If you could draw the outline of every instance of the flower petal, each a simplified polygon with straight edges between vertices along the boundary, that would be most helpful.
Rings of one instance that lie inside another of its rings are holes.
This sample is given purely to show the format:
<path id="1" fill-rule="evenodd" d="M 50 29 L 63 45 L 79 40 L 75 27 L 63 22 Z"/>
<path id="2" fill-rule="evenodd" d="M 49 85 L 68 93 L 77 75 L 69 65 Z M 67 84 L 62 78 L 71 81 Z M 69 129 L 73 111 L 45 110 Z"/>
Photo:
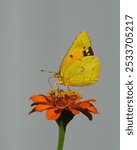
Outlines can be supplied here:
<path id="1" fill-rule="evenodd" d="M 83 101 L 85 102 L 81 102 L 78 106 L 82 108 L 86 108 L 90 107 L 90 103 Z"/>
<path id="2" fill-rule="evenodd" d="M 74 115 L 79 114 L 79 111 L 75 109 L 69 107 L 69 109 Z"/>
<path id="3" fill-rule="evenodd" d="M 94 106 L 95 105 L 92 105 L 86 109 L 90 110 L 89 111 L 95 114 L 96 114 L 100 113 L 98 111 Z"/>
<path id="4" fill-rule="evenodd" d="M 46 116 L 49 121 L 50 120 L 56 120 L 60 117 L 62 110 L 49 109 L 48 111 L 47 109 Z"/>
<path id="5" fill-rule="evenodd" d="M 96 102 L 96 100 L 94 99 L 86 99 L 88 100 L 84 100 L 84 102 Z"/>
<path id="6" fill-rule="evenodd" d="M 86 116 L 87 116 L 89 120 L 93 120 L 91 119 L 93 118 L 91 113 L 86 109 L 78 108 L 78 110 Z"/>
<path id="7" fill-rule="evenodd" d="M 29 98 L 34 102 L 47 102 L 47 101 L 44 95 L 39 95 L 41 94 L 38 95 L 34 95 Z"/>
<path id="8" fill-rule="evenodd" d="M 29 115 L 34 112 L 36 112 L 36 107 L 35 107 L 27 114 Z"/>
<path id="9" fill-rule="evenodd" d="M 41 112 L 47 109 L 52 108 L 50 107 L 52 106 L 48 105 L 39 104 L 38 106 L 37 104 L 36 111 Z"/>

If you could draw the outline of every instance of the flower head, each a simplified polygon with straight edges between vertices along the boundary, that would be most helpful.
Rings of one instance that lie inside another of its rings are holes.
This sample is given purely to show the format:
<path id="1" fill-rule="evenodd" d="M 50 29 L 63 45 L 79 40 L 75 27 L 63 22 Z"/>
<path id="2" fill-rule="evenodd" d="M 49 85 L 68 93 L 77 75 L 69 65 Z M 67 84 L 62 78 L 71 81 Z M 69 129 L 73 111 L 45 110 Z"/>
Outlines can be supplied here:
<path id="1" fill-rule="evenodd" d="M 41 112 L 46 110 L 46 116 L 48 120 L 57 120 L 62 117 L 64 116 L 62 115 L 69 116 L 67 115 L 71 116 L 71 119 L 77 114 L 80 112 L 87 116 L 89 120 L 92 120 L 92 114 L 90 113 L 97 114 L 98 114 L 98 112 L 94 105 L 91 103 L 89 102 L 96 102 L 96 100 L 94 99 L 90 99 L 82 101 L 79 101 L 82 99 L 82 95 L 78 92 L 70 90 L 64 90 L 57 89 L 55 90 L 49 91 L 47 95 L 40 94 L 31 96 L 30 98 L 33 102 L 31 106 L 35 106 L 34 107 L 30 112 L 29 114 L 33 113 L 34 112 Z"/>

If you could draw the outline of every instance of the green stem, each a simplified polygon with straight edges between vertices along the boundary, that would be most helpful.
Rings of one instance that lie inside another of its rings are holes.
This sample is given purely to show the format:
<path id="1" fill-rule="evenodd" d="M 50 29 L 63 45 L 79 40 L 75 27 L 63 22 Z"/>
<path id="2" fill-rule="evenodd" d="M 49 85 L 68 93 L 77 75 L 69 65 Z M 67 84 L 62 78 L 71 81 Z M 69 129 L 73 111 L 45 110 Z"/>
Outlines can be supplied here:
<path id="1" fill-rule="evenodd" d="M 59 129 L 58 143 L 58 147 L 57 150 L 63 150 L 64 139 L 65 137 L 66 126 L 60 125 L 58 125 Z"/>

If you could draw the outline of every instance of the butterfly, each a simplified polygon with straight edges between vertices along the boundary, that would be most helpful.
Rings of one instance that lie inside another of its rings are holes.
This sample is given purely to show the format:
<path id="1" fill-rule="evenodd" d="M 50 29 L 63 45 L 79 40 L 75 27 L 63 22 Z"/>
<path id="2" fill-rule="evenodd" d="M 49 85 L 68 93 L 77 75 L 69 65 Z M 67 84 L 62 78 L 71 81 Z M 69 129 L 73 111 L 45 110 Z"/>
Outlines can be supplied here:
<path id="1" fill-rule="evenodd" d="M 100 62 L 98 57 L 94 54 L 94 50 L 93 50 L 91 41 L 87 32 L 83 31 L 84 32 L 80 32 L 77 36 L 69 50 L 66 54 L 61 63 L 59 70 L 59 72 L 54 74 L 54 77 L 58 79 L 60 81 L 57 83 L 67 86 L 86 86 L 90 85 L 95 84 L 99 77 L 100 71 Z"/>

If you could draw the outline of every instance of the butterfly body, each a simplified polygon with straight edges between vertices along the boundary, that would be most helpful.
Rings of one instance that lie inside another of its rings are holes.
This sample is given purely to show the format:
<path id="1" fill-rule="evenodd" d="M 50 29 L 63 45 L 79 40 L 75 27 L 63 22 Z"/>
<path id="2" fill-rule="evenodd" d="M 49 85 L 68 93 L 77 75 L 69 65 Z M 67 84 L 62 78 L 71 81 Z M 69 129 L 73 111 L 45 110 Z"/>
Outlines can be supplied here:
<path id="1" fill-rule="evenodd" d="M 94 55 L 94 52 L 88 35 L 87 32 L 81 32 L 76 38 L 74 42 L 69 50 L 62 61 L 59 71 L 59 72 L 54 75 L 59 81 L 59 85 L 60 84 L 67 86 L 85 86 L 95 84 L 99 77 L 100 69 L 100 63 L 98 57 Z"/>

